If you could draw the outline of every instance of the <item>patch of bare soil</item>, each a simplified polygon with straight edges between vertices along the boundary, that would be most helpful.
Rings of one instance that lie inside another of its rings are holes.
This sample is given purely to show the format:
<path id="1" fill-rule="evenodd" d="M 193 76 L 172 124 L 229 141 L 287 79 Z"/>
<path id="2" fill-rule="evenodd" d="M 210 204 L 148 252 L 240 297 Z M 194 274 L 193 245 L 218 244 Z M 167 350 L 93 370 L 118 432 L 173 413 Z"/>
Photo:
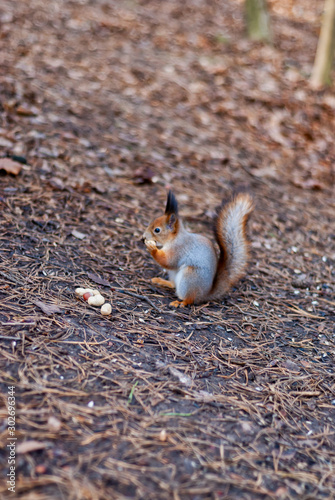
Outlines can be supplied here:
<path id="1" fill-rule="evenodd" d="M 4 498 L 45 499 L 236 499 L 335 499 L 335 393 L 334 376 L 335 262 L 334 227 L 335 103 L 334 88 L 312 93 L 308 85 L 319 29 L 320 2 L 270 2 L 274 46 L 248 42 L 243 33 L 243 4 L 232 1 L 118 1 L 2 0 L 0 8 L 0 150 L 0 375 L 2 394 L 1 419 L 1 493 Z M 246 276 L 223 301 L 177 310 L 168 307 L 174 293 L 154 287 L 149 280 L 160 272 L 139 240 L 148 221 L 163 210 L 168 187 L 175 191 L 185 220 L 192 230 L 210 234 L 215 208 L 236 189 L 247 189 L 256 199 L 256 210 L 250 221 L 251 259 Z M 8 492 L 8 386 L 15 387 L 16 493 Z M 104 316 L 73 293 L 77 286 L 98 288 L 112 304 L 112 316 Z"/>

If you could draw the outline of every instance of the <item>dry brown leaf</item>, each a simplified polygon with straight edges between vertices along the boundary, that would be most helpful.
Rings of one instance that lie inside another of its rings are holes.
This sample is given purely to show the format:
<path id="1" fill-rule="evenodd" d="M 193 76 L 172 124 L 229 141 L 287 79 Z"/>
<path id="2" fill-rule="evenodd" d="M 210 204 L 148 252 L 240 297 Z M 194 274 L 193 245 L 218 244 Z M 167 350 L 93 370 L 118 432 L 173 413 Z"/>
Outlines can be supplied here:
<path id="1" fill-rule="evenodd" d="M 17 175 L 21 172 L 22 166 L 21 164 L 9 158 L 0 158 L 0 170 L 4 170 L 7 174 Z"/>
<path id="2" fill-rule="evenodd" d="M 19 105 L 16 110 L 17 114 L 24 116 L 36 116 L 38 113 L 38 109 L 35 107 L 28 107 L 23 105 Z"/>
<path id="3" fill-rule="evenodd" d="M 172 366 L 169 366 L 168 368 L 171 374 L 172 375 L 177 378 L 178 378 L 180 382 L 184 385 L 188 387 L 192 386 L 193 381 L 192 380 L 187 374 L 183 373 L 179 370 Z"/>
<path id="4" fill-rule="evenodd" d="M 135 184 L 144 184 L 148 183 L 149 184 L 153 182 L 153 179 L 155 175 L 155 173 L 151 168 L 147 166 L 143 166 L 136 169 L 134 173 L 133 178 Z"/>
<path id="5" fill-rule="evenodd" d="M 290 360 L 285 360 L 279 365 L 281 366 L 284 368 L 285 368 L 290 371 L 294 371 L 298 372 L 300 371 L 300 367 L 297 364 Z"/>
<path id="6" fill-rule="evenodd" d="M 54 416 L 50 415 L 47 423 L 49 430 L 53 432 L 59 432 L 59 431 L 61 428 L 62 424 L 60 420 Z"/>
<path id="7" fill-rule="evenodd" d="M 292 181 L 294 185 L 300 188 L 306 189 L 311 190 L 309 189 L 317 190 L 321 190 L 326 188 L 327 186 L 319 180 L 311 178 L 306 180 L 304 180 L 297 176 L 295 176 Z"/>
<path id="8" fill-rule="evenodd" d="M 83 240 L 87 235 L 75 229 L 71 232 L 72 236 L 73 236 L 77 239 Z"/>
<path id="9" fill-rule="evenodd" d="M 33 301 L 34 304 L 42 310 L 45 314 L 50 315 L 57 313 L 62 313 L 62 310 L 56 305 L 51 304 L 47 304 L 41 301 Z"/>
<path id="10" fill-rule="evenodd" d="M 17 443 L 16 449 L 16 453 L 19 454 L 23 454 L 28 453 L 39 450 L 45 449 L 48 445 L 48 443 L 44 442 L 40 442 L 35 440 L 31 440 L 29 441 L 25 441 L 18 444 Z"/>
<path id="11" fill-rule="evenodd" d="M 110 282 L 104 279 L 105 278 L 100 278 L 99 276 L 89 272 L 90 273 L 87 273 L 88 278 L 95 282 L 96 283 L 105 286 L 110 286 Z"/>

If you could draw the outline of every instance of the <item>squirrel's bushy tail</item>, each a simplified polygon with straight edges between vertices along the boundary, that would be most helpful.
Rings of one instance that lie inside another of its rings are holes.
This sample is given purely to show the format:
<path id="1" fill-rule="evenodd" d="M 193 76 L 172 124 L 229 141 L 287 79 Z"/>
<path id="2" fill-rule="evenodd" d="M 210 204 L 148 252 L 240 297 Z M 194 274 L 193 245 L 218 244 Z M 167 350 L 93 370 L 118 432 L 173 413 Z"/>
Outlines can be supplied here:
<path id="1" fill-rule="evenodd" d="M 215 299 L 221 298 L 243 275 L 248 259 L 248 242 L 246 236 L 246 225 L 248 218 L 254 207 L 253 199 L 249 194 L 243 193 L 239 193 L 230 202 L 223 206 L 218 214 L 215 231 L 215 236 L 220 248 L 220 253 L 217 270 L 214 280 L 210 298 Z"/>

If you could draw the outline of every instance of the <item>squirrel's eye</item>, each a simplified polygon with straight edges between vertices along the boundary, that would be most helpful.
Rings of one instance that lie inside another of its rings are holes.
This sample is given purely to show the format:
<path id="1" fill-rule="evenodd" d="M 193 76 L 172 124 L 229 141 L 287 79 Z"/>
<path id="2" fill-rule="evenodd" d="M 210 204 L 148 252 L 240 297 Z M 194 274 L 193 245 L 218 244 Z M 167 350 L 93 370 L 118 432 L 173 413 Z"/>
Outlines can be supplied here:
<path id="1" fill-rule="evenodd" d="M 154 232 L 158 234 L 159 232 L 160 234 L 161 229 L 158 227 L 157 226 L 154 230 Z"/>

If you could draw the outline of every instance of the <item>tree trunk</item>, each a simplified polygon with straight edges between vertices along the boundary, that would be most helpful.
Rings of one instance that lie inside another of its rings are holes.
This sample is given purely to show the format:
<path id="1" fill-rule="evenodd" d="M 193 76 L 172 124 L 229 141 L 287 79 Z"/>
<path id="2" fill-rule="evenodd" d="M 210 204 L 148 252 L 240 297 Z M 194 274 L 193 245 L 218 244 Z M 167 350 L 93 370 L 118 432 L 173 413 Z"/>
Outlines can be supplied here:
<path id="1" fill-rule="evenodd" d="M 335 48 L 335 0 L 325 0 L 325 3 L 321 30 L 318 42 L 317 50 L 314 64 L 310 81 L 311 86 L 314 88 L 318 88 L 331 83 L 331 72 L 333 63 Z"/>
<path id="2" fill-rule="evenodd" d="M 245 0 L 245 8 L 247 28 L 249 38 L 253 40 L 258 40 L 271 41 L 271 34 L 270 27 L 269 18 L 267 10 L 266 0 Z"/>

